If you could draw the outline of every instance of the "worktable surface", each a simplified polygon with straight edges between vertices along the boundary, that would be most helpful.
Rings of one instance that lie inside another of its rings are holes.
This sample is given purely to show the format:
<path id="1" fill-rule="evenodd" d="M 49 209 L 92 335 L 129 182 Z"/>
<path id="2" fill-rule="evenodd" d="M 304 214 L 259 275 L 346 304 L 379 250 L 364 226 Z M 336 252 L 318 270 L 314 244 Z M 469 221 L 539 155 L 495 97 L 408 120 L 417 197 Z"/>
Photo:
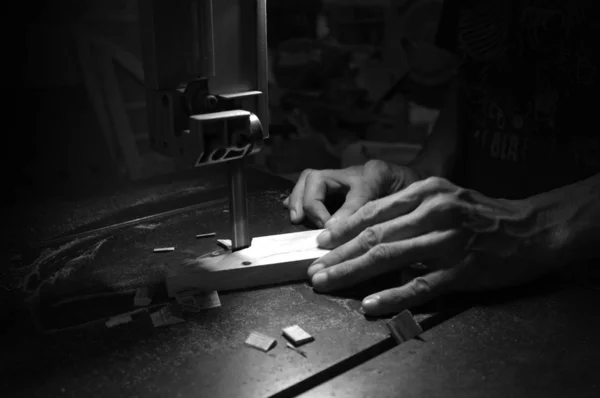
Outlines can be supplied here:
<path id="1" fill-rule="evenodd" d="M 554 286 L 545 292 L 538 292 L 531 296 L 472 308 L 427 331 L 420 336 L 423 340 L 411 340 L 305 393 L 300 397 L 459 397 L 463 398 L 478 397 L 502 398 L 509 397 L 600 397 L 600 292 L 564 286 Z"/>
<path id="2" fill-rule="evenodd" d="M 389 337 L 382 320 L 367 320 L 359 311 L 361 295 L 340 297 L 315 294 L 305 282 L 240 292 L 220 293 L 222 307 L 186 316 L 187 322 L 155 329 L 146 316 L 135 317 L 131 323 L 108 329 L 102 322 L 83 327 L 38 335 L 23 325 L 3 340 L 2 390 L 10 396 L 105 396 L 262 397 L 272 395 L 326 369 Z M 304 396 L 399 396 L 466 396 L 531 396 L 530 392 L 591 392 L 598 388 L 592 376 L 598 358 L 600 343 L 599 309 L 600 295 L 595 287 L 553 282 L 539 294 L 529 294 L 468 310 L 426 331 L 422 341 L 412 339 L 307 392 Z M 41 253 L 26 269 L 23 295 L 35 309 L 45 329 L 69 327 L 70 319 L 48 319 L 48 305 L 65 297 L 94 293 L 118 292 L 163 281 L 163 264 L 188 259 L 214 249 L 214 239 L 196 240 L 195 234 L 215 231 L 220 238 L 228 238 L 229 227 L 226 202 L 177 214 L 156 221 L 68 242 Z M 306 227 L 291 226 L 281 203 L 291 183 L 254 171 L 250 175 L 249 215 L 252 235 L 261 236 L 302 230 Z M 315 337 L 315 341 L 302 347 L 306 357 L 286 348 L 280 329 L 297 323 Z M 277 337 L 278 345 L 267 354 L 243 345 L 251 330 Z M 96 301 L 82 311 L 112 315 Z M 175 252 L 154 254 L 153 247 L 176 246 Z M 197 200 L 215 199 L 214 192 Z M 429 313 L 418 317 L 427 321 Z"/>

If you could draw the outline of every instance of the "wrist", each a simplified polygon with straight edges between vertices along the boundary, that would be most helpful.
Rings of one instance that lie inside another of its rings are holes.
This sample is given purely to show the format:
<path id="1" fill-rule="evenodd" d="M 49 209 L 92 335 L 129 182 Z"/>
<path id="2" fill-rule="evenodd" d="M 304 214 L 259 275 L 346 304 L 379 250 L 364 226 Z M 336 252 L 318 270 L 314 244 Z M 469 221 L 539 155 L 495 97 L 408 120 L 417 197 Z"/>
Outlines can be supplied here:
<path id="1" fill-rule="evenodd" d="M 468 202 L 468 218 L 463 226 L 476 233 L 469 245 L 469 251 L 480 252 L 509 262 L 516 261 L 524 261 L 530 265 L 537 264 L 536 268 L 541 265 L 545 268 L 551 266 L 554 258 L 552 240 L 553 231 L 552 220 L 546 216 L 546 209 L 541 207 L 536 203 L 528 199 L 524 200 L 511 200 L 490 198 L 476 191 L 466 190 L 462 198 Z"/>
<path id="2" fill-rule="evenodd" d="M 600 185 L 597 176 L 587 180 L 528 198 L 526 202 L 533 208 L 540 226 L 546 230 L 546 243 L 554 261 L 562 264 L 572 261 L 583 260 L 591 258 L 600 258 Z"/>

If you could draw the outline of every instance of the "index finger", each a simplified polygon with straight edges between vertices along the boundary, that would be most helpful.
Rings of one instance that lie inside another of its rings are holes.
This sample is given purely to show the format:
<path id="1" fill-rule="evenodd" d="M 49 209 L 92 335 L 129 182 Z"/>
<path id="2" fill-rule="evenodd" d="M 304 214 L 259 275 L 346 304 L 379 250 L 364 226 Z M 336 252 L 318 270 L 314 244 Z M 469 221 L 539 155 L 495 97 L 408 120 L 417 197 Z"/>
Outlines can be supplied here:
<path id="1" fill-rule="evenodd" d="M 290 195 L 286 200 L 287 202 L 287 206 L 290 212 L 290 218 L 293 223 L 297 223 L 301 222 L 304 217 L 303 207 L 302 203 L 303 201 L 306 179 L 308 175 L 313 171 L 309 169 L 306 169 L 301 173 L 299 178 Z"/>
<path id="2" fill-rule="evenodd" d="M 394 219 L 411 212 L 417 208 L 421 201 L 419 197 L 415 195 L 414 188 L 410 187 L 403 191 L 380 199 L 368 202 L 354 213 L 348 216 L 328 225 L 326 230 L 318 236 L 319 247 L 328 248 L 336 247 L 355 238 L 364 230 L 369 227 Z"/>
<path id="3" fill-rule="evenodd" d="M 323 175 L 327 172 L 323 170 L 320 174 L 312 173 L 306 177 L 303 200 L 303 208 L 305 215 L 315 223 L 319 228 L 323 228 L 324 223 L 329 220 L 331 216 L 324 203 L 327 197 L 328 189 L 337 188 L 335 187 L 329 187 L 330 180 Z"/>
<path id="4" fill-rule="evenodd" d="M 335 223 L 330 223 L 322 234 L 318 238 L 319 246 L 325 248 L 332 248 L 351 240 L 368 227 L 388 221 L 405 215 L 413 211 L 422 203 L 424 199 L 434 194 L 452 189 L 447 183 L 438 178 L 428 178 L 428 179 L 415 182 L 404 189 L 398 192 L 380 199 L 373 201 L 367 203 L 352 215 Z"/>

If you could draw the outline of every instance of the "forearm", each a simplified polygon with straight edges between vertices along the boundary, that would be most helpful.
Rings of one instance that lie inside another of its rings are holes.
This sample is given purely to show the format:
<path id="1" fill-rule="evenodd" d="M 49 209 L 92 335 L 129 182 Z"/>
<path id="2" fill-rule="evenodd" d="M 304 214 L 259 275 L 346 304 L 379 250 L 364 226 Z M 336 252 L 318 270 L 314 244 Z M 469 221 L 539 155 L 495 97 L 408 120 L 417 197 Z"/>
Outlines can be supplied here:
<path id="1" fill-rule="evenodd" d="M 445 103 L 440 112 L 439 116 L 431 133 L 421 152 L 408 166 L 416 171 L 421 179 L 434 176 L 449 178 L 454 167 L 459 149 L 459 145 L 458 124 L 457 124 L 459 85 L 456 79 L 449 87 L 445 96 Z"/>
<path id="2" fill-rule="evenodd" d="M 534 209 L 538 225 L 543 226 L 546 231 L 548 249 L 554 262 L 564 264 L 573 261 L 600 258 L 600 172 L 592 177 L 582 181 L 548 192 L 531 197 L 526 200 Z"/>

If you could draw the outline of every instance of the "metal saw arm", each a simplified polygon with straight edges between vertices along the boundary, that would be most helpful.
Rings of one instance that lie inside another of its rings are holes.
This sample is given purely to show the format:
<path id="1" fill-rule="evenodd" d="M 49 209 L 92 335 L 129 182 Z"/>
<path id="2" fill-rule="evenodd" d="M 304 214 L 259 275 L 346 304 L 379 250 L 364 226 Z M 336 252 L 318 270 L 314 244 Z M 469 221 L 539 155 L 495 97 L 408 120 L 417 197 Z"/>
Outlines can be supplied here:
<path id="1" fill-rule="evenodd" d="M 251 238 L 248 228 L 245 171 L 245 158 L 258 152 L 268 136 L 268 68 L 266 17 L 266 0 L 139 0 L 141 32 L 147 101 L 150 145 L 157 152 L 178 159 L 190 167 L 201 167 L 217 163 L 228 162 L 230 191 L 230 214 L 232 226 L 232 251 L 250 246 Z"/>

